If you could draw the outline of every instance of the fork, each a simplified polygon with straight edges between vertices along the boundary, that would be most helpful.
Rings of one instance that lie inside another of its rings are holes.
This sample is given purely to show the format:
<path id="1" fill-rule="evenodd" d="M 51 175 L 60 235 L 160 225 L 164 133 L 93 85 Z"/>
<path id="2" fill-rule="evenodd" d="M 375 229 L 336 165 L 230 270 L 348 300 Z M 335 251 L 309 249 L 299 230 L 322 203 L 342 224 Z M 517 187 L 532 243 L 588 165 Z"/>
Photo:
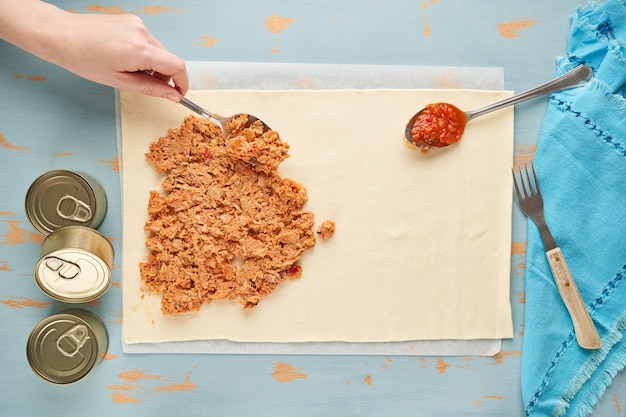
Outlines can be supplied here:
<path id="1" fill-rule="evenodd" d="M 514 168 L 513 175 L 515 191 L 519 206 L 523 213 L 530 218 L 539 230 L 543 241 L 547 259 L 559 292 L 572 320 L 577 341 L 580 347 L 586 349 L 597 349 L 602 346 L 602 342 L 580 294 L 570 271 L 566 263 L 561 250 L 557 245 L 547 225 L 544 214 L 543 200 L 532 162 L 524 167 L 519 166 L 517 176 Z"/>
<path id="2" fill-rule="evenodd" d="M 254 116 L 246 113 L 241 113 L 226 117 L 222 117 L 210 112 L 202 107 L 183 96 L 181 96 L 180 104 L 181 104 L 194 112 L 217 123 L 221 128 L 225 138 L 229 137 L 230 131 L 230 121 L 242 115 L 247 117 L 247 121 L 244 127 L 249 127 L 256 121 L 261 122 L 263 131 L 264 133 L 272 129 L 269 126 L 261 120 Z"/>

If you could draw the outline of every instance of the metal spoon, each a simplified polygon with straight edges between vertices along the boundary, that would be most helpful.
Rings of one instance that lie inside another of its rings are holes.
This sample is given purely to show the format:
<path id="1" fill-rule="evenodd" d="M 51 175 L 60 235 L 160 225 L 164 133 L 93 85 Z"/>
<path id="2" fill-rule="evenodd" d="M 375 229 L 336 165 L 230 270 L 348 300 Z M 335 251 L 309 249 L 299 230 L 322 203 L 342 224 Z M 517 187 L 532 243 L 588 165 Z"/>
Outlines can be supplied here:
<path id="1" fill-rule="evenodd" d="M 425 119 L 427 110 L 430 105 L 423 109 L 411 118 L 405 129 L 405 137 L 408 143 L 424 150 L 441 148 L 446 147 L 460 140 L 466 123 L 475 118 L 493 111 L 546 94 L 578 86 L 592 75 L 592 69 L 584 65 L 579 65 L 562 76 L 529 90 L 478 109 L 464 112 L 449 103 L 437 103 L 445 106 L 445 108 L 456 120 L 443 119 L 444 124 L 451 125 L 454 136 L 446 137 L 440 135 L 432 136 L 427 133 L 421 136 L 418 124 L 430 123 L 431 119 L 439 117 L 431 115 L 429 119 Z M 442 122 L 441 118 L 447 116 L 440 116 L 436 122 Z M 445 131 L 446 135 L 451 132 Z"/>
<path id="2" fill-rule="evenodd" d="M 225 117 L 219 116 L 205 109 L 183 96 L 181 96 L 180 104 L 181 104 L 196 113 L 211 120 L 220 126 L 224 134 L 224 138 L 230 136 L 230 123 L 233 119 L 244 116 L 248 119 L 244 127 L 250 127 L 254 122 L 259 121 L 262 125 L 264 133 L 272 129 L 269 126 L 261 120 L 254 116 L 246 113 L 241 113 Z"/>

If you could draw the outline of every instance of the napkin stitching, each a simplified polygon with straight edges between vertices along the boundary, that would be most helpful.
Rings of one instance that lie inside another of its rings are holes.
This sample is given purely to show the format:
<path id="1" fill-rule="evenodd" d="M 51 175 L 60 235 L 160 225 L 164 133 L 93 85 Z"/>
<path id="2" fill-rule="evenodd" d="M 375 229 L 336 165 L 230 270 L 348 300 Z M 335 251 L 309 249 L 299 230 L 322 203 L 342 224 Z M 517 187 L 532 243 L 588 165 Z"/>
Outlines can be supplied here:
<path id="1" fill-rule="evenodd" d="M 575 118 L 579 118 L 583 119 L 583 125 L 590 130 L 594 132 L 597 136 L 623 156 L 626 157 L 626 148 L 618 141 L 614 137 L 602 130 L 592 121 L 590 117 L 582 114 L 582 112 L 573 110 L 569 103 L 555 97 L 551 98 L 552 103 L 556 105 L 557 108 L 563 112 L 572 114 Z"/>
<path id="2" fill-rule="evenodd" d="M 569 388 L 563 394 L 562 398 L 568 404 L 575 395 L 589 378 L 598 365 L 604 360 L 611 347 L 621 339 L 621 333 L 626 326 L 626 317 L 624 317 L 617 326 L 617 334 L 612 334 L 605 338 L 602 349 L 594 352 L 585 364 L 575 380 Z M 526 416 L 529 416 L 538 403 L 539 399 L 549 385 L 550 378 L 560 359 L 567 350 L 572 344 L 575 339 L 575 333 L 572 331 L 564 340 L 554 356 L 539 386 L 535 392 L 531 397 L 526 408 Z M 604 302 L 621 282 L 626 278 L 626 263 L 606 285 L 599 296 L 589 305 L 589 313 L 592 317 L 595 312 Z M 566 405 L 560 405 L 559 409 L 565 409 Z M 558 412 L 554 415 L 559 415 L 563 413 Z"/>

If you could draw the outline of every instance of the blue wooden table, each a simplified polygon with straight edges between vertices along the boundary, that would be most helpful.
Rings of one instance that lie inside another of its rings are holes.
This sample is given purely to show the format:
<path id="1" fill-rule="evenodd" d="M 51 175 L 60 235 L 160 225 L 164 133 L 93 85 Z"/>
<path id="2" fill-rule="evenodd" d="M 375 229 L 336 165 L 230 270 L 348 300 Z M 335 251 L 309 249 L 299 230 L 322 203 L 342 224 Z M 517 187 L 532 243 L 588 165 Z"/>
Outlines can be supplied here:
<path id="1" fill-rule="evenodd" d="M 0 41 L 0 269 L 0 409 L 5 416 L 153 415 L 223 416 L 515 416 L 523 413 L 520 389 L 520 366 L 524 327 L 524 266 L 526 222 L 515 207 L 511 265 L 511 302 L 513 307 L 515 338 L 503 341 L 501 352 L 494 357 L 446 357 L 384 356 L 124 354 L 121 343 L 121 315 L 120 264 L 115 264 L 112 289 L 98 301 L 85 306 L 103 319 L 110 333 L 110 351 L 102 363 L 80 383 L 61 387 L 41 381 L 29 368 L 24 350 L 29 332 L 39 321 L 63 307 L 44 295 L 34 282 L 33 272 L 42 239 L 26 219 L 23 200 L 30 183 L 43 172 L 57 168 L 89 172 L 104 184 L 110 207 L 100 231 L 111 239 L 117 253 L 121 253 L 120 191 L 114 90 L 83 80 Z M 56 3 L 61 7 L 79 13 L 134 13 L 143 18 L 150 31 L 170 50 L 189 61 L 228 61 L 504 67 L 506 88 L 520 92 L 553 77 L 556 57 L 564 53 L 572 12 L 583 0 L 523 0 L 391 0 L 319 0 L 315 2 L 292 0 L 209 2 L 201 0 L 185 0 L 155 5 L 136 0 L 111 5 L 71 0 Z M 547 99 L 540 99 L 517 106 L 515 118 L 515 158 L 526 159 L 533 155 Z M 618 416 L 626 413 L 626 375 L 622 372 L 608 389 L 593 416 Z"/>

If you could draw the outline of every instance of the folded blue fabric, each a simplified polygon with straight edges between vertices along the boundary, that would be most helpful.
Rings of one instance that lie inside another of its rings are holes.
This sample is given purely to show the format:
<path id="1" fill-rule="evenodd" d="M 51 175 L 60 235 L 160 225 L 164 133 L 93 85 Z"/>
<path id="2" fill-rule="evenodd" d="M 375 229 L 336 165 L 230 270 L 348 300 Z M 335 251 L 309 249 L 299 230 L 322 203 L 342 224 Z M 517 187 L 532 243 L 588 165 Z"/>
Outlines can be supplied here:
<path id="1" fill-rule="evenodd" d="M 535 168 L 544 198 L 546 220 L 566 260 L 604 344 L 599 350 L 586 350 L 578 347 L 571 320 L 558 292 L 545 256 L 545 249 L 534 223 L 528 222 L 528 245 L 526 265 L 526 294 L 525 323 L 522 365 L 522 395 L 527 416 L 589 416 L 614 376 L 626 365 L 626 103 L 623 94 L 626 77 L 626 4 L 621 0 L 609 0 L 602 4 L 591 3 L 585 9 L 577 9 L 573 14 L 567 54 L 557 60 L 557 76 L 583 63 L 593 68 L 595 77 L 585 86 L 552 94 L 546 112 L 534 160 Z"/>

